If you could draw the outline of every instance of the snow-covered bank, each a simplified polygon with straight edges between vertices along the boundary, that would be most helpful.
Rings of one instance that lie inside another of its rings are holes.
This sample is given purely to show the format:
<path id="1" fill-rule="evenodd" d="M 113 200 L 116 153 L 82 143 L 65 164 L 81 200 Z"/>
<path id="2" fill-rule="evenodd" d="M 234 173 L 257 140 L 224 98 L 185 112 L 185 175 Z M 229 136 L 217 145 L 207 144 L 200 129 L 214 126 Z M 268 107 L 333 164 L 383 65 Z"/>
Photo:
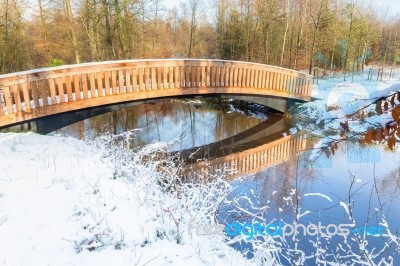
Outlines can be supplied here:
<path id="1" fill-rule="evenodd" d="M 354 81 L 343 81 L 343 77 L 319 80 L 319 84 L 314 84 L 312 94 L 315 99 L 314 101 L 300 105 L 292 110 L 293 119 L 293 126 L 311 132 L 321 135 L 330 135 L 335 136 L 339 135 L 340 124 L 347 122 L 349 127 L 349 131 L 355 134 L 365 132 L 370 128 L 376 126 L 384 126 L 391 118 L 390 110 L 382 115 L 375 112 L 376 107 L 374 102 L 380 98 L 388 96 L 400 91 L 400 76 L 390 79 L 384 79 L 383 81 L 369 80 L 367 78 L 368 73 L 366 72 L 354 76 Z M 357 116 L 354 120 L 351 115 L 358 114 L 359 110 L 363 110 L 365 118 L 360 121 Z M 396 97 L 392 97 L 395 105 L 399 105 L 400 101 Z"/>
<path id="2" fill-rule="evenodd" d="M 220 237 L 189 236 L 187 231 L 189 219 L 194 223 L 209 223 L 220 199 L 230 191 L 229 183 L 217 179 L 215 185 L 191 185 L 173 184 L 172 178 L 177 178 L 171 167 L 168 171 L 161 176 L 157 170 L 159 164 L 149 158 L 154 151 L 160 149 L 163 145 L 151 146 L 138 153 L 121 152 L 117 150 L 120 145 L 109 145 L 116 139 L 107 135 L 92 145 L 70 138 L 44 136 L 29 134 L 0 134 L 0 244 L 0 265 L 212 265 L 251 265 L 240 253 L 227 246 Z M 160 184 L 161 179 L 165 185 Z"/>

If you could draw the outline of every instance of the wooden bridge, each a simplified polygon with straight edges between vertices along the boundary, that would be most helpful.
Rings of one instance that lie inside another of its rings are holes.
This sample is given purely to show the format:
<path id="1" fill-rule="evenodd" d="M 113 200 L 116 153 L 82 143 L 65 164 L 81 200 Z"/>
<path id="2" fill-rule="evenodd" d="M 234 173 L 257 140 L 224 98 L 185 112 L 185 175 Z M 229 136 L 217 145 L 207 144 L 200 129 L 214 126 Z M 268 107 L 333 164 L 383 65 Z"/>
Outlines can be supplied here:
<path id="1" fill-rule="evenodd" d="M 47 116 L 66 112 L 73 111 L 125 102 L 159 98 L 200 95 L 224 95 L 250 97 L 263 97 L 274 100 L 290 99 L 308 101 L 311 95 L 312 76 L 288 69 L 253 63 L 235 61 L 192 59 L 155 59 L 153 60 L 138 60 L 103 62 L 39 69 L 23 72 L 0 75 L 0 127 L 5 127 Z"/>

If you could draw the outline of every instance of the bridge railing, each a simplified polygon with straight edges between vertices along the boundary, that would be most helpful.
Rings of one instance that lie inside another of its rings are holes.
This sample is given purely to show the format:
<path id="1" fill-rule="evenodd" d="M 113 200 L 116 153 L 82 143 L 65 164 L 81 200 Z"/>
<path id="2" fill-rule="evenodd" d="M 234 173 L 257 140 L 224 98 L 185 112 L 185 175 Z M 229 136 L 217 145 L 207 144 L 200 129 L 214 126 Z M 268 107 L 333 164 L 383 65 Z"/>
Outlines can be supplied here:
<path id="1" fill-rule="evenodd" d="M 300 134 L 296 135 L 290 135 L 269 143 L 245 151 L 232 154 L 227 156 L 209 160 L 202 161 L 197 163 L 185 166 L 183 170 L 183 176 L 188 179 L 196 179 L 200 176 L 205 177 L 210 177 L 222 174 L 228 178 L 232 178 L 246 174 L 254 174 L 267 167 L 288 160 L 292 156 L 306 149 L 307 139 L 304 134 Z"/>
<path id="2" fill-rule="evenodd" d="M 40 69 L 3 75 L 0 75 L 0 127 L 49 115 L 68 111 L 127 101 L 140 100 L 152 98 L 199 94 L 225 93 L 266 95 L 304 100 L 309 100 L 311 95 L 312 77 L 306 74 L 291 70 L 267 65 L 235 61 L 192 59 L 156 59 L 152 60 L 138 60 L 92 63 Z"/>

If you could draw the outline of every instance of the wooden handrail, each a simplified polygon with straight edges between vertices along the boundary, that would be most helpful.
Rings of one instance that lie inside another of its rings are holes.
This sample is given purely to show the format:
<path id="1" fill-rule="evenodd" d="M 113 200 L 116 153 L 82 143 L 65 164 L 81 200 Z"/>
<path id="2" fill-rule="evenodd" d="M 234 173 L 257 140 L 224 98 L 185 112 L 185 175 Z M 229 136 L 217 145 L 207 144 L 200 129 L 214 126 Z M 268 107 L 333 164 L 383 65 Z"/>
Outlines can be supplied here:
<path id="1" fill-rule="evenodd" d="M 0 127 L 7 126 L 54 114 L 104 105 L 139 100 L 187 95 L 216 94 L 238 94 L 271 96 L 289 98 L 308 101 L 311 95 L 312 76 L 288 69 L 272 66 L 247 62 L 203 59 L 150 59 L 148 60 L 133 60 L 100 62 L 39 69 L 22 72 L 0 75 Z"/>

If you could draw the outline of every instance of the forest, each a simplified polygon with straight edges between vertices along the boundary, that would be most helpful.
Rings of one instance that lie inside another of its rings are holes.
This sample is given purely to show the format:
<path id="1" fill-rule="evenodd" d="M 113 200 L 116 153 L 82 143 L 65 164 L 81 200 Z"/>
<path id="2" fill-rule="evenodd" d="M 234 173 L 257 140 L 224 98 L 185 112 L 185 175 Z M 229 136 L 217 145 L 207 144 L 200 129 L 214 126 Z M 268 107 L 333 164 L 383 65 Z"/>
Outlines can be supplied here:
<path id="1" fill-rule="evenodd" d="M 160 0 L 0 0 L 0 74 L 43 67 L 97 61 L 150 58 L 212 58 L 249 61 L 280 66 L 312 73 L 314 68 L 339 71 L 351 69 L 359 70 L 370 64 L 395 65 L 400 63 L 400 15 L 394 16 L 376 6 L 376 1 L 332 0 L 183 0 L 178 4 Z"/>

